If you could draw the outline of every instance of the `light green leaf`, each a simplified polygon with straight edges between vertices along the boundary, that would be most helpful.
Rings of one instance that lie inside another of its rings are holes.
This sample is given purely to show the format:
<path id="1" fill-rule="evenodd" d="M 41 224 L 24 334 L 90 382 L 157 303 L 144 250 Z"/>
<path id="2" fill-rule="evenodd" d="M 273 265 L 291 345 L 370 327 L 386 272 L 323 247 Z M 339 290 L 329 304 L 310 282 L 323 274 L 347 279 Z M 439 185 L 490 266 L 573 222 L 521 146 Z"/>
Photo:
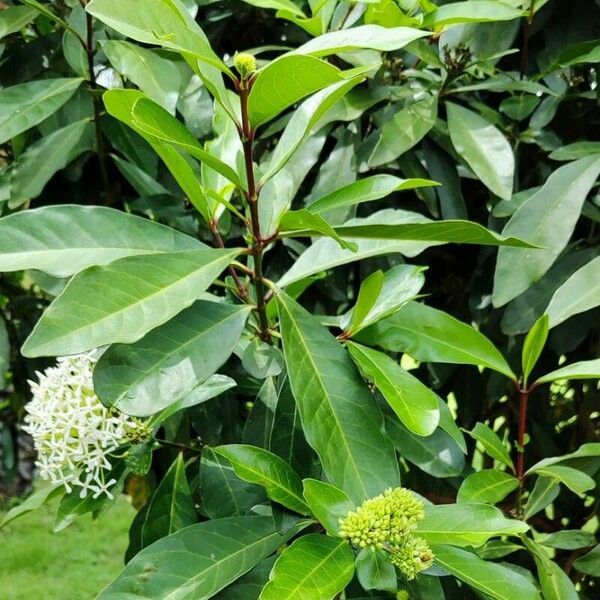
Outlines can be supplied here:
<path id="1" fill-rule="evenodd" d="M 166 253 L 158 255 L 125 257 L 104 267 L 92 267 L 74 277 L 62 293 L 44 313 L 21 349 L 27 357 L 76 354 L 111 343 L 134 343 L 146 333 L 164 323 L 190 305 L 228 265 L 240 250 L 202 249 L 193 251 Z"/>
<path id="2" fill-rule="evenodd" d="M 309 478 L 303 480 L 303 495 L 313 515 L 316 517 L 326 530 L 328 534 L 334 536 L 339 534 L 339 521 L 356 508 L 354 504 L 342 490 L 328 483 Z"/>
<path id="3" fill-rule="evenodd" d="M 302 481 L 289 465 L 278 456 L 264 449 L 254 446 L 239 444 L 230 444 L 213 448 L 214 452 L 228 460 L 231 464 L 237 476 L 246 481 L 260 485 L 264 487 L 270 499 L 292 510 L 305 515 L 310 514 L 309 508 L 304 500 L 302 493 Z"/>
<path id="4" fill-rule="evenodd" d="M 588 491 L 594 488 L 596 484 L 593 478 L 581 471 L 570 467 L 559 465 L 551 465 L 547 466 L 535 466 L 527 472 L 536 473 L 541 476 L 555 478 L 575 493 L 582 496 Z"/>
<path id="5" fill-rule="evenodd" d="M 132 559 L 118 577 L 99 594 L 97 600 L 121 600 L 131 594 L 132 582 L 136 583 L 135 594 L 147 600 L 183 600 L 190 598 L 197 600 L 207 600 L 238 578 L 275 551 L 297 532 L 293 529 L 283 536 L 276 531 L 272 517 L 250 516 L 241 516 L 207 521 L 192 525 L 156 542 L 143 550 Z"/>
<path id="6" fill-rule="evenodd" d="M 510 5 L 498 1 L 482 0 L 470 1 L 456 2 L 441 6 L 426 15 L 423 20 L 423 25 L 427 27 L 439 28 L 445 25 L 473 22 L 478 23 L 503 21 L 517 19 L 523 15 L 522 11 Z"/>
<path id="7" fill-rule="evenodd" d="M 584 361 L 565 366 L 543 376 L 536 381 L 536 384 L 546 383 L 558 380 L 581 379 L 600 379 L 600 359 L 596 359 L 594 360 Z"/>
<path id="8" fill-rule="evenodd" d="M 562 285 L 555 292 L 546 310 L 550 323 L 550 327 L 554 327 L 562 323 L 572 316 L 594 308 L 600 304 L 600 257 L 597 257 L 578 270 Z"/>
<path id="9" fill-rule="evenodd" d="M 596 154 L 600 154 L 600 142 L 596 141 L 580 141 L 562 146 L 550 153 L 549 158 L 559 161 L 568 161 L 575 160 Z"/>
<path id="10" fill-rule="evenodd" d="M 348 347 L 350 354 L 359 368 L 375 385 L 401 421 L 414 433 L 421 436 L 430 436 L 438 426 L 440 415 L 437 396 L 416 378 L 400 367 L 397 362 L 385 354 L 369 348 L 353 343 L 349 343 Z"/>
<path id="11" fill-rule="evenodd" d="M 588 63 L 596 63 L 600 62 L 600 40 L 596 39 L 573 45 L 564 50 L 559 56 L 556 62 L 562 67 L 566 67 Z"/>
<path id="12" fill-rule="evenodd" d="M 35 18 L 40 13 L 34 8 L 23 6 L 9 6 L 0 11 L 0 39 L 4 37 L 20 30 Z"/>
<path id="13" fill-rule="evenodd" d="M 38 124 L 51 115 L 70 99 L 81 84 L 83 80 L 79 78 L 64 78 L 60 79 L 39 79 L 0 90 L 0 145 L 19 134 Z"/>
<path id="14" fill-rule="evenodd" d="M 538 539 L 539 543 L 552 548 L 567 550 L 573 550 L 595 546 L 597 542 L 594 534 L 588 531 L 574 529 L 570 530 L 563 530 L 548 534 Z"/>
<path id="15" fill-rule="evenodd" d="M 0 271 L 7 272 L 29 269 L 36 269 L 56 277 L 67 277 L 93 265 L 103 265 L 127 256 L 182 251 L 205 248 L 204 244 L 175 230 L 143 218 L 105 207 L 87 207 L 76 205 L 57 205 L 19 212 L 0 219 Z"/>
<path id="16" fill-rule="evenodd" d="M 541 476 L 537 478 L 533 489 L 529 495 L 524 510 L 525 519 L 529 519 L 534 515 L 545 508 L 554 501 L 559 494 L 560 490 L 559 482 L 556 478 Z"/>
<path id="17" fill-rule="evenodd" d="M 251 5 L 262 8 L 288 11 L 300 17 L 305 17 L 304 13 L 302 12 L 292 0 L 242 0 Z"/>
<path id="18" fill-rule="evenodd" d="M 186 54 L 191 54 L 196 58 L 226 73 L 232 73 L 212 49 L 205 35 L 192 17 L 178 0 L 145 0 L 144 9 L 140 10 L 137 0 L 93 0 L 86 7 L 87 12 L 118 32 L 139 42 L 154 45 L 159 45 Z"/>
<path id="19" fill-rule="evenodd" d="M 485 452 L 490 456 L 499 462 L 507 466 L 514 471 L 514 466 L 507 449 L 502 441 L 492 429 L 483 423 L 477 423 L 472 431 L 468 432 L 471 437 L 482 444 Z"/>
<path id="20" fill-rule="evenodd" d="M 501 132 L 494 126 L 478 114 L 461 106 L 448 102 L 446 105 L 450 138 L 455 149 L 484 184 L 496 195 L 505 200 L 509 200 L 512 194 L 515 163 L 513 151 L 509 143 Z"/>
<path id="21" fill-rule="evenodd" d="M 345 351 L 319 321 L 289 297 L 280 292 L 277 297 L 284 352 L 291 387 L 299 409 L 303 428 L 308 442 L 320 456 L 324 470 L 331 482 L 346 492 L 351 499 L 357 503 L 381 493 L 385 488 L 397 486 L 399 475 L 393 449 L 382 433 L 382 417 L 376 402 Z"/>
<path id="22" fill-rule="evenodd" d="M 515 377 L 505 359 L 488 338 L 472 327 L 459 321 L 445 312 L 429 307 L 421 303 L 413 301 L 408 303 L 397 312 L 359 333 L 356 340 L 371 345 L 377 345 L 394 352 L 405 352 L 417 360 L 432 362 L 481 365 L 498 371 L 514 379 Z"/>
<path id="23" fill-rule="evenodd" d="M 295 237 L 298 231 L 301 235 L 304 230 L 308 229 L 315 232 L 319 235 L 330 237 L 336 241 L 342 248 L 353 251 L 357 250 L 356 244 L 352 242 L 348 242 L 344 240 L 338 235 L 333 227 L 321 216 L 313 213 L 306 209 L 286 212 L 282 217 L 279 224 L 279 229 L 282 235 L 289 237 Z"/>
<path id="24" fill-rule="evenodd" d="M 579 572 L 588 574 L 594 577 L 600 577 L 600 544 L 590 551 L 590 552 L 579 558 L 574 562 L 574 566 Z"/>
<path id="25" fill-rule="evenodd" d="M 425 505 L 425 516 L 417 525 L 415 533 L 427 540 L 429 544 L 446 543 L 458 546 L 480 546 L 493 537 L 504 535 L 518 535 L 529 530 L 529 526 L 522 521 L 514 519 L 507 519 L 499 509 L 487 504 L 472 502 L 463 502 L 456 504 L 432 505 Z"/>
<path id="26" fill-rule="evenodd" d="M 513 476 L 507 473 L 493 469 L 486 469 L 473 473 L 464 480 L 459 489 L 457 497 L 457 502 L 480 502 L 492 504 L 496 504 L 502 500 L 512 491 L 518 487 L 518 480 Z"/>
<path id="27" fill-rule="evenodd" d="M 343 79 L 344 75 L 339 69 L 321 59 L 312 56 L 292 55 L 285 55 L 276 59 L 259 71 L 249 95 L 249 116 L 252 127 L 256 128 L 269 121 L 296 102 L 307 96 Z"/>
<path id="28" fill-rule="evenodd" d="M 366 590 L 378 590 L 395 592 L 397 588 L 397 576 L 395 568 L 384 551 L 380 550 L 372 550 L 368 548 L 363 548 L 358 555 L 355 562 L 356 568 L 356 574 L 360 584 Z"/>
<path id="29" fill-rule="evenodd" d="M 548 466 L 562 463 L 576 459 L 595 458 L 600 457 L 600 443 L 585 443 L 575 452 L 560 456 L 545 458 L 534 465 L 525 473 L 528 474 L 535 471 L 540 468 L 544 468 Z"/>
<path id="30" fill-rule="evenodd" d="M 355 305 L 347 316 L 347 318 L 340 321 L 340 324 L 348 334 L 358 330 L 363 322 L 375 305 L 382 291 L 384 280 L 384 273 L 380 270 L 374 272 L 365 279 L 361 284 Z M 347 321 L 343 326 L 342 321 Z"/>
<path id="31" fill-rule="evenodd" d="M 385 122 L 381 128 L 367 144 L 375 144 L 369 154 L 367 161 L 369 167 L 379 166 L 393 161 L 418 143 L 431 129 L 436 121 L 438 108 L 437 97 L 428 95 L 408 106 L 400 109 L 391 119 Z"/>
<path id="32" fill-rule="evenodd" d="M 308 534 L 295 541 L 290 547 L 285 549 L 273 567 L 270 580 L 261 592 L 259 600 L 290 600 L 308 597 L 312 600 L 332 600 L 336 594 L 343 590 L 350 581 L 354 573 L 354 556 L 346 540 L 317 534 Z"/>
<path id="33" fill-rule="evenodd" d="M 14 520 L 25 514 L 38 509 L 46 503 L 57 497 L 65 492 L 65 487 L 59 483 L 45 486 L 32 494 L 19 504 L 8 511 L 0 522 L 0 528 L 4 527 Z"/>
<path id="34" fill-rule="evenodd" d="M 11 185 L 9 207 L 15 208 L 40 195 L 48 182 L 56 172 L 64 168 L 70 162 L 85 151 L 94 148 L 94 124 L 88 119 L 84 119 L 57 130 L 49 135 L 42 138 L 27 148 L 25 152 L 16 160 L 11 177 Z"/>
<path id="35" fill-rule="evenodd" d="M 528 377 L 535 366 L 542 352 L 548 336 L 549 322 L 547 315 L 542 315 L 532 327 L 525 338 L 522 351 L 523 388 L 527 386 Z"/>
<path id="36" fill-rule="evenodd" d="M 359 26 L 348 29 L 330 32 L 316 37 L 297 48 L 291 53 L 304 55 L 323 56 L 362 49 L 370 49 L 385 52 L 398 50 L 417 39 L 431 35 L 429 32 L 407 27 L 398 27 L 388 28 L 373 24 Z"/>
<path id="37" fill-rule="evenodd" d="M 435 545 L 432 549 L 435 556 L 435 563 L 473 588 L 482 592 L 492 599 L 500 600 L 541 600 L 541 597 L 535 586 L 527 577 L 516 571 L 500 564 L 485 561 L 479 558 L 474 554 L 465 550 L 446 545 Z"/>
<path id="38" fill-rule="evenodd" d="M 114 344 L 101 356 L 94 370 L 94 389 L 102 402 L 107 406 L 112 406 L 129 415 L 146 416 L 156 413 L 167 407 L 185 401 L 187 405 L 198 390 L 202 395 L 205 390 L 198 386 L 209 378 L 228 358 L 238 341 L 248 317 L 249 309 L 244 306 L 235 306 L 206 301 L 198 301 L 161 326 L 151 331 L 133 345 Z"/>
<path id="39" fill-rule="evenodd" d="M 179 91 L 182 84 L 181 72 L 176 63 L 160 56 L 151 50 L 143 48 L 138 45 L 118 40 L 110 40 L 102 43 L 102 48 L 108 59 L 117 72 L 126 77 L 153 100 L 165 108 L 170 113 L 174 115 L 179 96 Z"/>
<path id="40" fill-rule="evenodd" d="M 185 464 L 181 452 L 172 464 L 152 495 L 147 508 L 141 534 L 143 546 L 148 546 L 154 542 L 196 522 L 197 518 L 195 507 L 185 473 Z"/>
<path id="41" fill-rule="evenodd" d="M 374 201 L 386 197 L 395 191 L 400 191 L 436 185 L 440 185 L 433 181 L 425 179 L 402 179 L 388 174 L 380 174 L 364 178 L 332 192 L 310 204 L 309 210 L 314 213 L 320 213 L 341 207 L 352 206 L 362 203 Z"/>
<path id="42" fill-rule="evenodd" d="M 503 235 L 526 235 L 528 240 L 541 248 L 525 251 L 504 248 L 499 251 L 494 279 L 493 304 L 497 307 L 502 306 L 526 290 L 546 273 L 563 250 L 571 237 L 585 198 L 595 182 L 600 172 L 600 156 L 591 156 L 562 166 L 552 173 L 542 188 L 527 201 L 517 209 L 503 230 Z"/>

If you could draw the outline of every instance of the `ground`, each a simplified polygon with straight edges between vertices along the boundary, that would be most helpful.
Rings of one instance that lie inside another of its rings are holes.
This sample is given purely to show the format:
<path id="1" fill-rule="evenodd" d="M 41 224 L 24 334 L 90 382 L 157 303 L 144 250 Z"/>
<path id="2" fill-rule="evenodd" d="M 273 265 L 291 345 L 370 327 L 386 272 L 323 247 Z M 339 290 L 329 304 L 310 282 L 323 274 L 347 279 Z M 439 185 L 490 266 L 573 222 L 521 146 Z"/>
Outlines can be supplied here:
<path id="1" fill-rule="evenodd" d="M 0 599 L 5 600 L 92 600 L 96 595 L 123 567 L 123 555 L 128 542 L 128 528 L 135 512 L 122 496 L 112 509 L 95 521 L 88 515 L 76 519 L 69 527 L 58 533 L 52 532 L 56 507 L 56 502 L 21 517 L 0 530 Z"/>

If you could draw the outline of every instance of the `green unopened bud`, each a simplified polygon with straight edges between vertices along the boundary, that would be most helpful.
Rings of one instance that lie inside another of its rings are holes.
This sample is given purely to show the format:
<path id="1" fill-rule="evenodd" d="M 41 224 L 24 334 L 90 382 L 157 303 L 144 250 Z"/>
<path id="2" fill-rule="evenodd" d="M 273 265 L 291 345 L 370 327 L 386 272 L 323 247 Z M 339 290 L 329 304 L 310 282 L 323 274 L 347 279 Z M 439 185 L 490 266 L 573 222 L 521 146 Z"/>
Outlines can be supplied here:
<path id="1" fill-rule="evenodd" d="M 246 80 L 256 69 L 256 60 L 254 56 L 248 53 L 236 53 L 233 61 L 235 69 L 237 70 L 243 80 Z"/>
<path id="2" fill-rule="evenodd" d="M 410 535 L 403 543 L 394 547 L 391 553 L 391 562 L 398 567 L 408 580 L 412 580 L 422 571 L 428 568 L 432 565 L 434 556 L 426 541 L 422 538 Z"/>

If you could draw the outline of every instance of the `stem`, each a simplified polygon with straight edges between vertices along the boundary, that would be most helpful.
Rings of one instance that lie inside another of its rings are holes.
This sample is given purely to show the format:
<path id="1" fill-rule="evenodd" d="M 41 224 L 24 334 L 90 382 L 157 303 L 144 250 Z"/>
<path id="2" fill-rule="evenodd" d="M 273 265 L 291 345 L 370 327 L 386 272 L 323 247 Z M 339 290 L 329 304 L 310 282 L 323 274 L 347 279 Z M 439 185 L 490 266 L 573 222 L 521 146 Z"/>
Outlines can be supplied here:
<path id="1" fill-rule="evenodd" d="M 267 315 L 265 298 L 266 290 L 263 280 L 263 254 L 265 243 L 261 236 L 259 213 L 258 209 L 259 193 L 257 189 L 254 170 L 253 151 L 254 132 L 251 127 L 248 112 L 248 100 L 251 84 L 251 80 L 246 81 L 242 80 L 239 85 L 239 93 L 242 119 L 241 128 L 241 137 L 243 147 L 248 189 L 245 193 L 250 212 L 253 243 L 251 250 L 254 260 L 254 272 L 253 283 L 255 288 L 257 309 L 259 324 L 259 336 L 264 341 L 269 342 L 271 338 L 269 331 L 269 324 Z"/>
<path id="2" fill-rule="evenodd" d="M 527 420 L 527 410 L 529 397 L 531 393 L 535 388 L 535 383 L 524 390 L 517 382 L 515 382 L 519 395 L 518 431 L 517 438 L 517 450 L 516 473 L 519 484 L 517 491 L 516 502 L 517 513 L 520 515 L 522 511 L 522 496 L 524 484 L 525 446 L 525 440 Z"/>
<path id="3" fill-rule="evenodd" d="M 202 454 L 202 450 L 198 448 L 194 448 L 190 446 L 176 442 L 172 442 L 167 440 L 155 438 L 156 442 L 165 447 L 171 447 L 179 450 L 183 452 L 189 452 L 199 456 Z"/>
<path id="4" fill-rule="evenodd" d="M 531 0 L 529 11 L 529 13 L 525 22 L 523 30 L 523 41 L 521 53 L 520 68 L 520 79 L 522 80 L 524 77 L 528 57 L 529 41 L 530 32 L 531 26 L 533 20 L 534 12 L 535 0 Z"/>

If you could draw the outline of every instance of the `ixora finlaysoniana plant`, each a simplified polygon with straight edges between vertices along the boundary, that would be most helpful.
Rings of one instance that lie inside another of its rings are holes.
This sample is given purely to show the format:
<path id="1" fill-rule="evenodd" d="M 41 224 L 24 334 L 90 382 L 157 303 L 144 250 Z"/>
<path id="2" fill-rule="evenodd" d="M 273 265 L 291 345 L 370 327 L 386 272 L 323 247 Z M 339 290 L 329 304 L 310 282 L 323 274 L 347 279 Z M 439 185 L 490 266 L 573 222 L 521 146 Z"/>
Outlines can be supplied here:
<path id="1" fill-rule="evenodd" d="M 213 97 L 215 138 L 203 144 L 156 95 L 132 88 L 112 89 L 102 95 L 107 114 L 129 127 L 157 153 L 194 208 L 214 247 L 171 227 L 108 207 L 57 205 L 15 213 L 0 220 L 0 270 L 35 270 L 68 282 L 42 316 L 21 350 L 27 357 L 68 356 L 103 349 L 93 371 L 93 392 L 107 409 L 144 421 L 144 434 L 101 461 L 103 484 L 113 495 L 131 474 L 144 476 L 152 465 L 161 477 L 133 523 L 125 571 L 98 596 L 102 600 L 129 598 L 188 600 L 199 598 L 317 599 L 406 596 L 453 599 L 474 593 L 502 600 L 561 597 L 574 597 L 575 587 L 534 536 L 532 518 L 554 500 L 561 484 L 582 495 L 595 484 L 581 463 L 600 454 L 598 444 L 586 444 L 570 455 L 542 460 L 525 471 L 527 407 L 533 388 L 552 380 L 598 377 L 598 360 L 569 364 L 529 385 L 528 380 L 544 346 L 549 326 L 542 317 L 525 341 L 521 379 L 489 339 L 474 328 L 417 301 L 425 281 L 424 268 L 400 263 L 358 279 L 353 302 L 340 304 L 332 317 L 313 315 L 296 300 L 321 271 L 391 252 L 412 255 L 429 246 L 452 242 L 500 247 L 497 281 L 517 262 L 530 261 L 542 275 L 556 257 L 537 237 L 531 244 L 518 207 L 504 236 L 465 219 L 430 220 L 415 212 L 392 209 L 348 221 L 348 209 L 409 189 L 429 190 L 436 182 L 423 178 L 417 160 L 410 180 L 379 172 L 319 194 L 305 208 L 291 209 L 302 175 L 316 162 L 303 153 L 333 123 L 355 119 L 379 100 L 350 95 L 379 71 L 382 52 L 394 52 L 412 44 L 422 63 L 432 56 L 425 40 L 459 19 L 512 20 L 523 16 L 515 6 L 479 1 L 429 8 L 408 27 L 369 23 L 320 35 L 268 62 L 240 52 L 228 65 L 217 55 L 183 3 L 174 0 L 130 0 L 92 0 L 86 13 L 121 35 L 179 56 Z M 504 441 L 480 422 L 470 433 L 490 459 L 486 468 L 471 473 L 463 458 L 468 446 L 446 403 L 395 360 L 403 352 L 422 362 L 472 364 L 497 372 L 517 384 L 520 402 L 516 468 Z M 515 166 L 512 147 L 500 131 L 478 114 L 454 101 L 446 103 L 447 122 L 434 130 L 446 151 L 458 154 L 494 196 L 511 201 Z M 435 126 L 439 101 L 466 69 L 470 53 L 454 51 L 410 88 L 412 103 L 393 121 L 411 134 L 400 142 L 383 127 L 361 147 L 361 170 L 367 171 L 393 162 Z M 537 208 L 549 192 L 567 200 L 575 186 L 580 205 L 600 172 L 600 160 L 593 154 L 559 167 L 530 202 Z M 408 462 L 439 478 L 461 478 L 456 502 L 434 504 L 399 486 Z M 98 512 L 111 500 L 105 492 L 85 496 L 75 489 L 60 500 L 59 523 L 85 511 Z M 269 278 L 265 262 L 283 247 L 300 253 L 303 238 L 321 238 L 302 252 L 292 268 Z M 254 405 L 243 431 L 219 433 L 240 409 L 231 391 L 237 382 Z M 510 288 L 497 284 L 492 300 L 499 305 L 514 298 L 532 282 L 515 276 Z M 88 474 L 79 458 L 56 479 L 86 489 Z M 8 515 L 7 521 L 62 492 L 62 486 L 43 490 Z M 312 28 L 294 2 L 276 2 L 289 18 Z M 525 548 L 530 558 L 526 565 L 493 561 Z M 494 161 L 481 148 L 478 130 L 494 142 Z M 67 396 L 80 398 L 76 372 Z M 495 507 L 516 489 L 509 506 Z M 263 137 L 278 135 L 276 145 L 265 144 Z M 535 563 L 538 582 L 525 570 Z M 537 478 L 531 491 L 526 478 Z"/>

